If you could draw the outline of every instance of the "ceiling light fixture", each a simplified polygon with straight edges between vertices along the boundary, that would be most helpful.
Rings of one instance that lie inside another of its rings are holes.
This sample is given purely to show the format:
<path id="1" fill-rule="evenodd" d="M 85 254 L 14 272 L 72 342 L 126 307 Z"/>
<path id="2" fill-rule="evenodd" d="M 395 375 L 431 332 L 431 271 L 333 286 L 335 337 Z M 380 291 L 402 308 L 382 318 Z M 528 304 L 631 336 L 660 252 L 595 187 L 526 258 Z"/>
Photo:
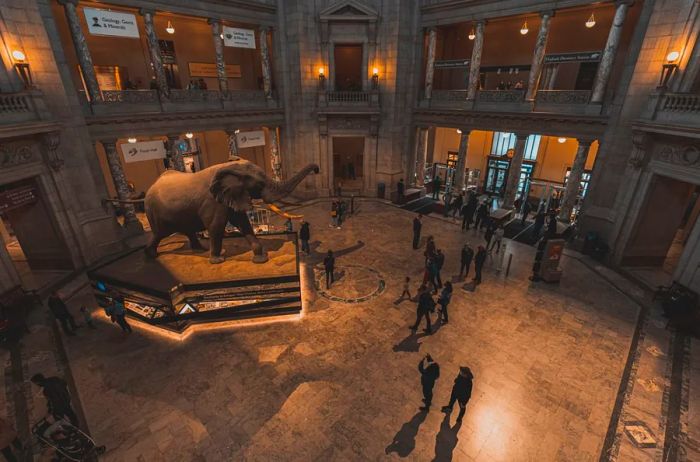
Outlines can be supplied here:
<path id="1" fill-rule="evenodd" d="M 137 142 L 137 139 L 134 137 L 130 137 L 127 139 L 128 143 L 129 143 L 133 144 Z"/>
<path id="2" fill-rule="evenodd" d="M 594 15 L 594 13 L 591 13 L 590 17 L 588 19 L 585 24 L 586 27 L 590 29 L 591 28 L 595 26 L 596 22 Z"/>
<path id="3" fill-rule="evenodd" d="M 166 33 L 167 32 L 170 34 L 174 34 L 175 32 L 175 30 L 171 22 L 172 21 L 168 21 L 166 29 Z"/>
<path id="4" fill-rule="evenodd" d="M 472 27 L 470 32 L 468 36 L 468 39 L 471 41 L 473 41 L 475 38 L 476 37 L 474 28 Z"/>
<path id="5" fill-rule="evenodd" d="M 558 142 L 561 144 L 565 143 L 567 140 L 567 138 L 561 137 L 559 139 L 558 137 Z"/>
<path id="6" fill-rule="evenodd" d="M 188 139 L 192 139 L 194 135 L 192 134 L 194 133 L 189 132 L 185 134 L 185 137 Z"/>
<path id="7" fill-rule="evenodd" d="M 522 26 L 520 30 L 521 35 L 526 35 L 529 31 L 528 26 L 526 21 L 525 21 Z"/>

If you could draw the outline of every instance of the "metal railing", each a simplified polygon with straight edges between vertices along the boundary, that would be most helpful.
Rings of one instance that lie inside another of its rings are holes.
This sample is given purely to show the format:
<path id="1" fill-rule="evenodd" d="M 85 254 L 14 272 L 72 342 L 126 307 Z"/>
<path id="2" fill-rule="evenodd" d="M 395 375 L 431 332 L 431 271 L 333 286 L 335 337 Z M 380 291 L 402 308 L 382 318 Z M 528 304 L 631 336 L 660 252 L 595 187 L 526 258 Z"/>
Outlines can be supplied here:
<path id="1" fill-rule="evenodd" d="M 359 91 L 330 91 L 326 93 L 327 102 L 332 103 L 369 103 L 370 95 L 369 97 L 369 92 Z"/>

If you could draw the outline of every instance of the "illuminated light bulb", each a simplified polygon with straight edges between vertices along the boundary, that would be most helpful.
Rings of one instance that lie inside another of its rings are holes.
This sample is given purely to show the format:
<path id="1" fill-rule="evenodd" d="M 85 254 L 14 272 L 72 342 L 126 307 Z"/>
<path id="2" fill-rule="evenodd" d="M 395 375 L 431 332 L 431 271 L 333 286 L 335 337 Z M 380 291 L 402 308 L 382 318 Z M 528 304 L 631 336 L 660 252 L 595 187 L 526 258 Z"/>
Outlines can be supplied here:
<path id="1" fill-rule="evenodd" d="M 474 28 L 472 28 L 468 36 L 468 39 L 472 41 L 474 40 L 476 36 L 475 33 Z"/>
<path id="2" fill-rule="evenodd" d="M 668 63 L 672 63 L 676 61 L 680 57 L 680 53 L 677 51 L 671 51 L 667 56 L 666 58 Z"/>
<path id="3" fill-rule="evenodd" d="M 456 128 L 456 132 L 459 134 L 463 133 L 462 132 L 462 130 L 458 128 L 457 130 Z"/>
<path id="4" fill-rule="evenodd" d="M 593 12 L 586 22 L 585 25 L 589 29 L 595 26 L 596 22 L 594 15 L 594 13 Z"/>
<path id="5" fill-rule="evenodd" d="M 558 137 L 558 142 L 561 144 L 565 143 L 567 140 L 567 138 L 561 137 L 559 139 Z"/>
<path id="6" fill-rule="evenodd" d="M 166 29 L 166 33 L 167 32 L 170 34 L 174 34 L 175 32 L 175 30 L 173 26 L 172 25 L 171 21 L 168 21 Z"/>
<path id="7" fill-rule="evenodd" d="M 220 37 L 223 41 L 224 37 L 224 34 L 222 33 L 221 32 Z"/>
<path id="8" fill-rule="evenodd" d="M 192 134 L 194 133 L 189 132 L 185 134 L 185 137 L 189 139 L 192 139 L 194 135 Z"/>
<path id="9" fill-rule="evenodd" d="M 12 52 L 12 56 L 15 60 L 20 61 L 20 62 L 25 60 L 26 58 L 25 54 L 21 51 L 19 50 L 15 50 Z"/>
<path id="10" fill-rule="evenodd" d="M 324 67 L 319 67 L 318 72 L 319 76 L 324 76 Z"/>
<path id="11" fill-rule="evenodd" d="M 374 67 L 373 70 L 373 74 L 374 76 L 378 76 L 378 71 L 379 71 L 377 67 Z"/>
<path id="12" fill-rule="evenodd" d="M 128 138 L 127 142 L 133 144 L 137 142 L 137 139 L 135 137 L 132 137 Z"/>
<path id="13" fill-rule="evenodd" d="M 526 20 L 523 24 L 523 25 L 520 30 L 521 35 L 526 35 L 529 31 L 528 26 Z"/>

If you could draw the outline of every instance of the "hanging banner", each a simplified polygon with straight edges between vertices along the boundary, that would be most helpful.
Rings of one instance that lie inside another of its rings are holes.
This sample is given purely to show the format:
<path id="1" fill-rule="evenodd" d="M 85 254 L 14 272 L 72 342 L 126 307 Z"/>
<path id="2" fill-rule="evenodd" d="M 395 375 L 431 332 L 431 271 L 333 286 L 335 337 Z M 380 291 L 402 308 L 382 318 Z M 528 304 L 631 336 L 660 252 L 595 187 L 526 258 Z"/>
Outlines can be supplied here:
<path id="1" fill-rule="evenodd" d="M 122 37 L 139 38 L 139 34 L 135 14 L 126 13 L 90 8 L 85 7 L 84 10 L 85 17 L 90 34 L 95 35 L 115 36 Z"/>
<path id="2" fill-rule="evenodd" d="M 567 53 L 553 54 L 545 55 L 544 62 L 545 64 L 554 63 L 579 62 L 595 62 L 600 60 L 602 53 L 601 51 L 592 51 L 590 52 L 579 52 Z"/>
<path id="3" fill-rule="evenodd" d="M 238 147 L 241 148 L 259 146 L 265 146 L 265 135 L 263 130 L 257 130 L 253 131 L 239 132 L 236 136 Z"/>
<path id="4" fill-rule="evenodd" d="M 133 143 L 125 143 L 120 145 L 126 163 L 166 158 L 166 153 L 163 141 L 155 140 L 157 141 L 148 141 Z"/>
<path id="5" fill-rule="evenodd" d="M 452 60 L 436 60 L 434 63 L 434 68 L 438 69 L 461 68 L 465 68 L 469 67 L 470 59 L 454 59 Z"/>
<path id="6" fill-rule="evenodd" d="M 256 49 L 255 38 L 255 30 L 236 28 L 225 26 L 223 27 L 224 45 L 228 47 L 248 48 L 252 49 Z"/>
<path id="7" fill-rule="evenodd" d="M 37 201 L 37 191 L 35 185 L 26 185 L 0 192 L 0 212 L 7 212 L 21 207 L 25 205 L 32 204 Z"/>
<path id="8" fill-rule="evenodd" d="M 190 77 L 205 77 L 216 78 L 218 77 L 216 65 L 215 63 L 205 63 L 189 62 L 188 64 Z M 226 64 L 225 69 L 227 78 L 240 78 L 242 77 L 240 65 Z"/>

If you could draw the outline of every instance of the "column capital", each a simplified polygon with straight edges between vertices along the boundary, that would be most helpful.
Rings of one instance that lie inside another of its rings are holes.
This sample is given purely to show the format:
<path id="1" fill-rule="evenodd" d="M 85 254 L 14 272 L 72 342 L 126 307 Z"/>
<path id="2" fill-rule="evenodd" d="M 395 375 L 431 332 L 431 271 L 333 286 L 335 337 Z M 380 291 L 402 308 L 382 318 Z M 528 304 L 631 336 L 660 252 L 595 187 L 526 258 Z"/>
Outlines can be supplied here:
<path id="1" fill-rule="evenodd" d="M 171 133 L 166 135 L 168 141 L 172 142 L 177 140 L 181 137 L 180 133 L 174 134 Z"/>
<path id="2" fill-rule="evenodd" d="M 268 25 L 262 25 L 258 26 L 258 31 L 267 33 L 268 32 L 272 29 L 272 27 Z"/>
<path id="3" fill-rule="evenodd" d="M 78 2 L 78 0 L 58 0 L 58 3 L 65 6 L 65 5 L 70 4 L 76 6 L 77 6 Z"/>
<path id="4" fill-rule="evenodd" d="M 542 17 L 547 16 L 550 17 L 550 18 L 555 16 L 555 10 L 544 10 L 539 12 L 541 18 Z"/>
<path id="5" fill-rule="evenodd" d="M 140 8 L 139 10 L 139 14 L 142 16 L 151 15 L 149 16 L 154 16 L 156 13 L 157 12 L 153 9 L 147 8 Z"/>
<path id="6" fill-rule="evenodd" d="M 487 20 L 482 18 L 483 19 L 475 19 L 472 21 L 474 26 L 484 26 L 486 25 L 488 21 Z"/>
<path id="7" fill-rule="evenodd" d="M 435 26 L 428 26 L 423 28 L 429 33 L 433 32 L 437 32 L 437 27 Z"/>
<path id="8" fill-rule="evenodd" d="M 221 24 L 221 19 L 217 18 L 208 18 L 206 23 L 210 25 Z"/>
<path id="9" fill-rule="evenodd" d="M 618 0 L 615 2 L 615 6 L 618 7 L 622 5 L 632 6 L 634 4 L 634 0 Z"/>
<path id="10" fill-rule="evenodd" d="M 578 143 L 578 146 L 581 147 L 583 146 L 590 147 L 590 145 L 596 140 L 592 138 L 576 138 Z"/>
<path id="11" fill-rule="evenodd" d="M 530 135 L 529 133 L 525 132 L 514 132 L 515 135 L 517 140 L 520 141 L 525 141 Z"/>
<path id="12" fill-rule="evenodd" d="M 469 136 L 472 130 L 471 128 L 461 127 L 457 128 L 461 131 L 460 135 L 463 136 Z"/>
<path id="13" fill-rule="evenodd" d="M 115 147 L 116 146 L 117 138 L 102 138 L 98 140 L 103 146 L 104 147 L 111 146 Z"/>

